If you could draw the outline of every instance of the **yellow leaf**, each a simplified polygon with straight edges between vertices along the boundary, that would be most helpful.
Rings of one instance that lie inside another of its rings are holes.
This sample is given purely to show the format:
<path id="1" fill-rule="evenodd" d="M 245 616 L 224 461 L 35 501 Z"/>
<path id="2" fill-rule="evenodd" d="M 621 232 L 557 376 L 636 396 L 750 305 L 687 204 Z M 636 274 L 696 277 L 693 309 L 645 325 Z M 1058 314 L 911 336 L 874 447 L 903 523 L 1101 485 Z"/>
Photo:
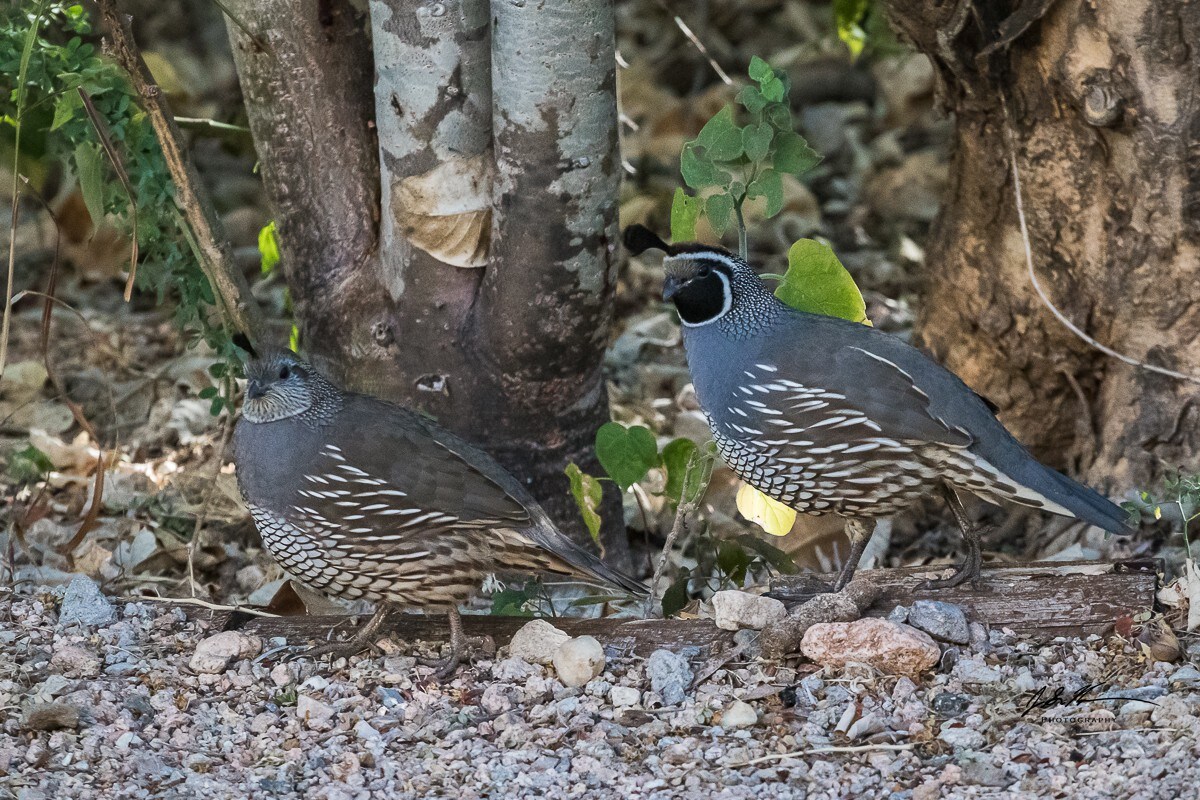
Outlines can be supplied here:
<path id="1" fill-rule="evenodd" d="M 742 484 L 737 494 L 736 502 L 739 512 L 749 520 L 760 526 L 769 534 L 776 536 L 784 536 L 790 531 L 797 515 L 795 510 L 767 496 L 748 484 Z"/>

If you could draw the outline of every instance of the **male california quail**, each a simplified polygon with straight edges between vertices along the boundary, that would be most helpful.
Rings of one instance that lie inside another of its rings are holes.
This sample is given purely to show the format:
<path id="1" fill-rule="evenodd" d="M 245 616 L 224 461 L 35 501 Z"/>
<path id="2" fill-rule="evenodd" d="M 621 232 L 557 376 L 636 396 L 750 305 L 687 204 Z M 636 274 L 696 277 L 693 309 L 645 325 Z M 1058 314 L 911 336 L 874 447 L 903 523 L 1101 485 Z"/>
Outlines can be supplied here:
<path id="1" fill-rule="evenodd" d="M 640 225 L 626 230 L 625 244 L 635 255 L 652 248 L 665 251 L 664 299 L 673 301 L 680 316 L 687 358 L 696 393 L 722 457 L 740 478 L 772 498 L 802 512 L 817 515 L 832 513 L 846 517 L 852 552 L 833 588 L 840 589 L 851 579 L 872 531 L 864 521 L 891 515 L 937 489 L 945 496 L 968 545 L 966 561 L 951 577 L 926 583 L 931 588 L 978 581 L 981 562 L 979 529 L 969 520 L 957 493 L 968 492 L 994 503 L 1007 501 L 1081 519 L 1112 533 L 1130 533 L 1125 512 L 1092 490 L 1037 462 L 998 421 L 987 404 L 955 375 L 903 341 L 860 323 L 797 311 L 779 301 L 744 260 L 723 249 L 696 244 L 669 245 Z"/>
<path id="2" fill-rule="evenodd" d="M 238 483 L 267 549 L 286 570 L 303 583 L 330 596 L 376 601 L 378 610 L 349 648 L 363 649 L 394 606 L 440 606 L 449 609 L 452 652 L 442 672 L 449 675 L 461 660 L 466 642 L 456 604 L 468 598 L 485 574 L 494 571 L 547 571 L 593 578 L 636 594 L 645 594 L 645 586 L 608 566 L 561 533 L 520 483 L 487 455 L 419 414 L 372 397 L 341 391 L 293 353 L 276 353 L 249 364 L 242 415 L 233 434 Z"/>

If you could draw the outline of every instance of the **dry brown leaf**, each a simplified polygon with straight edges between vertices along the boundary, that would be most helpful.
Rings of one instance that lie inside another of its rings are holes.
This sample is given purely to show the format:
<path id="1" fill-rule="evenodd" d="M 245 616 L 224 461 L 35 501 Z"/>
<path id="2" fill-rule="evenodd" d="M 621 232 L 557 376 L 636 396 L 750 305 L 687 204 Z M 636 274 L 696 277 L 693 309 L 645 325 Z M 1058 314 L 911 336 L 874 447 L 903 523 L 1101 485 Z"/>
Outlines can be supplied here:
<path id="1" fill-rule="evenodd" d="M 441 163 L 431 171 L 396 182 L 393 186 L 393 212 L 397 226 L 413 245 L 449 265 L 471 268 L 484 266 L 487 262 L 490 243 L 491 211 L 491 196 L 493 173 L 491 153 L 456 159 Z"/>

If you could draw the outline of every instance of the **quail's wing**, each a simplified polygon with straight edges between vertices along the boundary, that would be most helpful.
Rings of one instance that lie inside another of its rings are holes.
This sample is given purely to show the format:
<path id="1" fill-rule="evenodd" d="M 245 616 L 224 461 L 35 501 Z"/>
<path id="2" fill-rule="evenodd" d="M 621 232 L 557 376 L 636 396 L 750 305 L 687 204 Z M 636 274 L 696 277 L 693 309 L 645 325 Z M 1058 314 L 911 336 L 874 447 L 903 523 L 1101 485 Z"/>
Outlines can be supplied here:
<path id="1" fill-rule="evenodd" d="M 338 422 L 327 429 L 327 441 L 303 473 L 295 507 L 315 525 L 337 529 L 340 534 L 360 544 L 397 542 L 419 537 L 425 540 L 449 529 L 506 527 L 523 528 L 531 522 L 524 505 L 473 459 L 471 447 L 448 436 L 449 445 L 415 414 L 371 398 L 349 395 Z"/>
<path id="2" fill-rule="evenodd" d="M 968 447 L 974 439 L 968 431 L 931 403 L 929 391 L 912 372 L 902 355 L 920 353 L 900 341 L 861 325 L 830 319 L 826 347 L 808 346 L 802 341 L 789 348 L 761 348 L 740 366 L 742 371 L 731 392 L 727 416 L 735 432 L 745 428 L 755 438 L 803 443 L 804 448 L 834 443 L 843 451 L 848 447 L 868 449 L 872 441 L 937 443 L 956 448 Z"/>

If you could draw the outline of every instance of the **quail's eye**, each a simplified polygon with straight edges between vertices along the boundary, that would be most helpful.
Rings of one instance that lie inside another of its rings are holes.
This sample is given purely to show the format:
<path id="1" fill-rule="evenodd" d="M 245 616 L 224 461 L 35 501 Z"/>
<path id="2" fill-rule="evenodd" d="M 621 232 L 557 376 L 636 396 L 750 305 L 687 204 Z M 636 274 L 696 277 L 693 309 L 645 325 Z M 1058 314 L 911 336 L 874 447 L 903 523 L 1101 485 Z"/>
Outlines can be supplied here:
<path id="1" fill-rule="evenodd" d="M 280 380 L 287 380 L 291 375 L 290 368 L 285 364 L 280 370 L 278 376 Z"/>
<path id="2" fill-rule="evenodd" d="M 700 267 L 697 271 L 696 276 L 699 278 L 704 278 L 708 277 L 711 273 L 711 266 L 705 265 Z"/>

